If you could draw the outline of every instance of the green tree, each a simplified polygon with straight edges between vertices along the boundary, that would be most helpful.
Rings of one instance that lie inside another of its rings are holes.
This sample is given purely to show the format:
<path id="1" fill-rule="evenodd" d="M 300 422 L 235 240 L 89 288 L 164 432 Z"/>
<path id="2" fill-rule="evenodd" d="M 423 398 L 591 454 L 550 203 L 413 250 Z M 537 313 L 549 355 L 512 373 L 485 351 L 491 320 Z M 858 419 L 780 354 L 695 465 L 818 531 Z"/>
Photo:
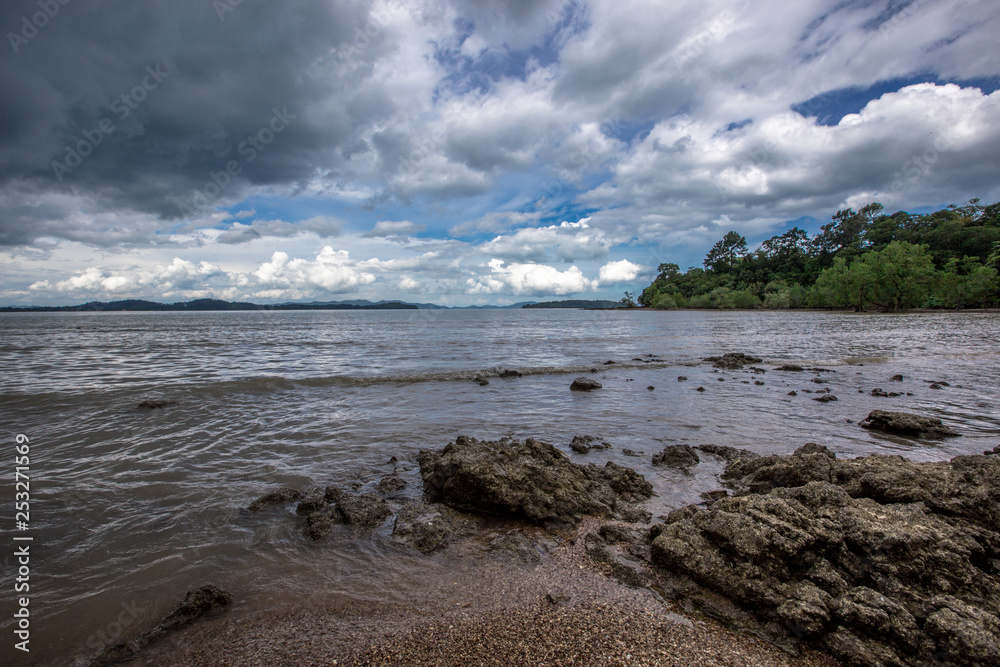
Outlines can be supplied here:
<path id="1" fill-rule="evenodd" d="M 704 264 L 705 268 L 718 273 L 730 273 L 736 268 L 738 264 L 747 254 L 748 249 L 746 239 L 735 231 L 730 231 L 718 242 L 712 248 L 707 255 Z"/>
<path id="2" fill-rule="evenodd" d="M 871 305 L 885 312 L 893 311 L 922 305 L 927 295 L 934 273 L 934 266 L 925 246 L 917 246 L 906 242 L 894 241 L 880 251 L 867 253 L 854 262 L 865 266 L 873 283 L 870 289 Z"/>

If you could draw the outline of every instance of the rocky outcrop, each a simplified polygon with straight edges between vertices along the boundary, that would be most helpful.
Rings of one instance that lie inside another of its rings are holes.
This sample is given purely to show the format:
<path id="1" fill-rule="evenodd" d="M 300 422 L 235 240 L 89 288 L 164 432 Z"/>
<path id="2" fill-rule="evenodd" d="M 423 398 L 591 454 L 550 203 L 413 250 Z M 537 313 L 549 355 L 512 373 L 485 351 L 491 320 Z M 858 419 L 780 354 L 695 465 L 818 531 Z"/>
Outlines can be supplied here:
<path id="1" fill-rule="evenodd" d="M 680 469 L 685 471 L 698 464 L 700 460 L 694 448 L 688 445 L 668 445 L 659 453 L 652 456 L 652 465 L 657 466 L 665 466 Z"/>
<path id="2" fill-rule="evenodd" d="M 652 486 L 638 473 L 610 462 L 605 467 L 576 465 L 552 446 L 529 438 L 524 443 L 511 440 L 485 441 L 461 436 L 440 451 L 420 451 L 418 458 L 428 500 L 442 503 L 463 512 L 521 519 L 536 523 L 576 524 L 585 514 L 611 516 L 620 505 L 644 500 L 652 495 Z"/>
<path id="3" fill-rule="evenodd" d="M 593 379 L 581 376 L 575 379 L 569 388 L 574 391 L 590 391 L 602 388 L 602 384 Z"/>
<path id="4" fill-rule="evenodd" d="M 858 424 L 867 429 L 908 436 L 930 436 L 934 437 L 955 436 L 961 435 L 952 429 L 945 427 L 940 419 L 921 416 L 909 413 L 874 410 Z"/>
<path id="5" fill-rule="evenodd" d="M 723 475 L 737 496 L 712 500 L 707 507 L 690 506 L 673 512 L 653 534 L 651 557 L 669 594 L 697 602 L 704 610 L 783 642 L 803 642 L 823 648 L 850 665 L 993 665 L 1000 661 L 1000 457 L 964 455 L 942 463 L 915 463 L 898 456 L 874 456 L 842 461 L 824 447 L 811 443 L 790 456 L 771 456 L 733 462 Z"/>

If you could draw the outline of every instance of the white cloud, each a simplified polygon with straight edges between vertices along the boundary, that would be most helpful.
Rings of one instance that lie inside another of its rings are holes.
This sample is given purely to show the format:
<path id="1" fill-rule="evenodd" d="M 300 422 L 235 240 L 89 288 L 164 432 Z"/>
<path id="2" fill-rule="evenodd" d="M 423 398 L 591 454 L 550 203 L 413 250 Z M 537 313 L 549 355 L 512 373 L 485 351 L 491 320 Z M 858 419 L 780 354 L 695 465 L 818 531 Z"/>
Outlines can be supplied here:
<path id="1" fill-rule="evenodd" d="M 512 234 L 498 236 L 480 246 L 479 250 L 482 254 L 513 259 L 543 261 L 552 253 L 560 260 L 569 261 L 580 258 L 591 259 L 606 256 L 613 243 L 602 230 L 591 228 L 586 218 L 574 223 L 566 222 L 541 228 L 523 228 Z"/>
<path id="2" fill-rule="evenodd" d="M 560 271 L 554 267 L 542 264 L 515 264 L 505 265 L 504 260 L 494 259 L 489 262 L 490 274 L 482 277 L 467 280 L 468 292 L 472 294 L 506 294 L 538 296 L 575 294 L 597 288 L 597 281 L 588 280 L 575 265 L 564 271 Z"/>
<path id="3" fill-rule="evenodd" d="M 375 276 L 370 273 L 358 270 L 350 259 L 347 251 L 338 251 L 327 245 L 320 252 L 314 261 L 299 259 L 290 259 L 286 253 L 277 250 L 272 256 L 271 260 L 263 264 L 252 274 L 258 285 L 270 290 L 300 291 L 318 288 L 326 292 L 335 293 L 345 292 L 361 285 L 366 285 L 375 281 Z"/>
<path id="4" fill-rule="evenodd" d="M 382 238 L 396 236 L 409 236 L 423 231 L 427 228 L 425 225 L 416 223 L 409 221 L 378 221 L 373 229 L 363 235 L 366 237 L 373 238 Z"/>
<path id="5" fill-rule="evenodd" d="M 636 279 L 643 267 L 624 259 L 610 262 L 601 267 L 599 271 L 599 280 L 601 284 L 613 284 L 632 281 Z"/>

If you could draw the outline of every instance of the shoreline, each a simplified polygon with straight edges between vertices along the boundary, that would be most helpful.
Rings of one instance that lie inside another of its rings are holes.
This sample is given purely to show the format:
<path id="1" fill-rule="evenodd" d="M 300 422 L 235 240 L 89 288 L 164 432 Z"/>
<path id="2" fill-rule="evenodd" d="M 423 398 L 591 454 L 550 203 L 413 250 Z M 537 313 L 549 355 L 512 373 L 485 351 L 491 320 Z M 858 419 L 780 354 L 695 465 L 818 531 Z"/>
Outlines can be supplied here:
<path id="1" fill-rule="evenodd" d="M 765 456 L 730 446 L 667 445 L 652 463 L 683 470 L 709 455 L 726 461 L 719 488 L 655 521 L 642 504 L 655 494 L 646 478 L 616 463 L 578 465 L 550 445 L 533 439 L 486 441 L 460 436 L 443 449 L 418 453 L 424 496 L 392 511 L 384 498 L 372 493 L 353 494 L 331 487 L 306 493 L 285 487 L 260 496 L 246 511 L 274 514 L 294 503 L 308 539 L 327 540 L 340 523 L 359 530 L 374 530 L 395 513 L 391 538 L 443 566 L 438 576 L 423 578 L 398 602 L 349 600 L 332 606 L 321 594 L 290 609 L 236 618 L 209 618 L 229 603 L 230 593 L 215 590 L 225 602 L 190 615 L 182 625 L 203 620 L 153 647 L 142 640 L 109 648 L 92 664 L 215 665 L 288 664 L 383 665 L 627 664 L 632 665 L 839 665 L 925 664 L 942 660 L 977 666 L 1000 656 L 1000 562 L 996 558 L 1000 448 L 943 462 L 915 463 L 900 456 L 874 455 L 844 460 L 822 445 L 807 442 L 790 454 Z M 861 425 L 865 428 L 931 438 L 960 436 L 935 418 L 875 410 Z M 577 445 L 600 449 L 607 443 L 582 437 Z M 178 616 L 180 606 L 146 636 Z"/>
<path id="2" fill-rule="evenodd" d="M 443 581 L 427 582 L 426 594 L 405 605 L 362 601 L 280 611 L 252 612 L 240 619 L 214 618 L 185 629 L 138 654 L 127 664 L 195 667 L 273 664 L 328 665 L 495 665 L 536 664 L 765 667 L 837 667 L 840 663 L 830 656 L 809 649 L 796 656 L 750 634 L 731 629 L 697 612 L 690 612 L 649 589 L 626 586 L 585 554 L 583 535 L 605 522 L 589 518 L 559 547 L 533 567 L 501 561 L 477 554 L 476 537 L 454 546 L 439 556 L 453 563 L 452 575 Z"/>

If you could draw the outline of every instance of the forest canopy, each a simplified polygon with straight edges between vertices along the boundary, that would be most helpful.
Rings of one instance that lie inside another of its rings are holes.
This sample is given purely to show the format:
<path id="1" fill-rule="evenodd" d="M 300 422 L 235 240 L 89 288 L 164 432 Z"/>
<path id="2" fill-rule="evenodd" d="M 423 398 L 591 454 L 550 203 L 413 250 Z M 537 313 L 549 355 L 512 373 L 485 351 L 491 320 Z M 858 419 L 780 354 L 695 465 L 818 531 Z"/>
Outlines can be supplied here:
<path id="1" fill-rule="evenodd" d="M 752 252 L 743 236 L 731 230 L 709 250 L 702 267 L 692 267 L 683 273 L 676 263 L 660 263 L 657 276 L 638 298 L 640 305 L 655 308 L 845 308 L 888 312 L 917 307 L 942 308 L 971 308 L 996 307 L 1000 302 L 1000 202 L 982 206 L 978 198 L 963 206 L 951 206 L 930 214 L 914 215 L 901 211 L 888 215 L 880 203 L 871 203 L 856 211 L 850 208 L 838 211 L 812 238 L 797 226 L 764 241 Z"/>

